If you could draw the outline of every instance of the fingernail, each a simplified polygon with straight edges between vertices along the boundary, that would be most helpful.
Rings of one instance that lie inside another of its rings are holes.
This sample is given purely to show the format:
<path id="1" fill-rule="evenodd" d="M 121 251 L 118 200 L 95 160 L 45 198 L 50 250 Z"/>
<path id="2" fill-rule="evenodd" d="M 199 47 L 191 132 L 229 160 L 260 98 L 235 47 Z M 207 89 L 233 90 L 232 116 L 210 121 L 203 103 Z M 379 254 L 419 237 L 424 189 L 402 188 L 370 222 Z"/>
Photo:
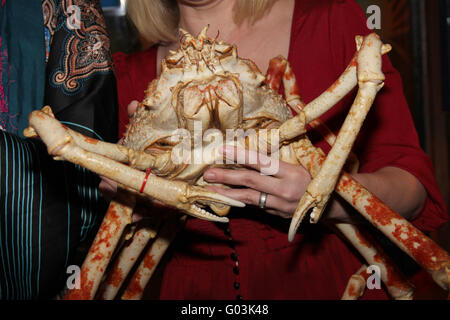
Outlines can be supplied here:
<path id="1" fill-rule="evenodd" d="M 205 179 L 211 181 L 212 181 L 216 178 L 216 174 L 213 172 L 206 171 L 203 176 L 204 178 Z"/>

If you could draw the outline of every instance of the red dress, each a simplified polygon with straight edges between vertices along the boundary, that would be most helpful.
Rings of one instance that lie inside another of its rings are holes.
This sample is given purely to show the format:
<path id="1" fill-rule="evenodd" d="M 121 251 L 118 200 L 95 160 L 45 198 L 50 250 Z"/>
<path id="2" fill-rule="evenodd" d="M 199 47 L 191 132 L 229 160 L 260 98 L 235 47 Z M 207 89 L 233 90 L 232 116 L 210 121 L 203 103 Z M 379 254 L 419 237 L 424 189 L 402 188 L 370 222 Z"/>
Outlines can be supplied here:
<path id="1" fill-rule="evenodd" d="M 177 237 L 172 247 L 172 256 L 165 270 L 160 295 L 160 299 L 234 299 L 239 295 L 246 299 L 340 299 L 349 278 L 364 262 L 338 237 L 319 225 L 303 226 L 292 243 L 288 242 L 287 235 L 289 220 L 273 217 L 260 211 L 244 208 L 244 210 L 232 209 L 229 226 L 195 219 L 189 219 L 184 230 Z M 395 166 L 406 170 L 417 177 L 429 193 L 423 211 L 413 224 L 425 232 L 435 230 L 448 219 L 444 202 L 437 187 L 430 160 L 420 148 L 417 134 L 402 90 L 401 77 L 385 56 L 383 63 L 383 70 L 386 76 L 385 86 L 379 94 L 356 142 L 354 150 L 361 161 L 361 172 L 372 172 L 386 166 Z M 310 101 L 328 88 L 344 70 L 355 52 L 355 35 L 364 35 L 369 33 L 365 23 L 365 16 L 360 7 L 352 0 L 296 0 L 290 40 L 289 60 L 298 80 L 301 92 L 306 102 Z M 156 47 L 146 51 L 127 55 L 119 53 L 114 56 L 118 84 L 120 111 L 120 135 L 129 119 L 125 108 L 133 100 L 142 100 L 148 83 L 156 76 Z M 352 93 L 321 118 L 336 134 L 356 94 Z M 367 290 L 365 298 L 388 298 L 384 290 Z M 329 146 L 317 138 L 315 144 L 328 152 Z"/>

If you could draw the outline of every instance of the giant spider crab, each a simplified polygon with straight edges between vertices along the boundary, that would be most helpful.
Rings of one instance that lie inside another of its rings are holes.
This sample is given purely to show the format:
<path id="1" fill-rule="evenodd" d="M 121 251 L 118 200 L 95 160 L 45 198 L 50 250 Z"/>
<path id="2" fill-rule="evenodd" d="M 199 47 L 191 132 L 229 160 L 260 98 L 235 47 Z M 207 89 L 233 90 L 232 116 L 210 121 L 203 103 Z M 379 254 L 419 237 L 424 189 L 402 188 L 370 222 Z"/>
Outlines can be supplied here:
<path id="1" fill-rule="evenodd" d="M 383 44 L 376 34 L 356 37 L 356 53 L 341 77 L 324 93 L 307 105 L 302 102 L 294 76 L 288 62 L 280 56 L 272 60 L 265 78 L 252 61 L 238 57 L 236 47 L 207 37 L 207 26 L 196 38 L 183 30 L 180 49 L 172 52 L 162 63 L 162 74 L 149 84 L 145 98 L 132 118 L 126 133 L 123 145 L 106 143 L 86 137 L 64 126 L 55 119 L 49 107 L 31 113 L 25 135 L 32 137 L 38 136 L 46 143 L 49 153 L 57 159 L 70 161 L 118 182 L 121 190 L 111 203 L 81 270 L 81 288 L 69 290 L 65 299 L 114 299 L 122 286 L 122 299 L 140 299 L 152 274 L 186 217 L 176 215 L 163 219 L 157 217 L 143 227 L 123 235 L 125 229 L 130 223 L 137 196 L 142 195 L 162 202 L 194 217 L 219 222 L 229 221 L 225 216 L 231 206 L 243 206 L 243 204 L 208 190 L 202 176 L 204 170 L 219 160 L 217 150 L 221 144 L 205 138 L 200 144 L 188 149 L 188 155 L 200 152 L 203 162 L 191 164 L 180 161 L 174 151 L 181 143 L 173 140 L 178 129 L 184 129 L 190 136 L 189 141 L 196 139 L 196 124 L 203 130 L 215 128 L 212 135 L 222 136 L 227 129 L 255 129 L 252 133 L 233 143 L 246 148 L 267 151 L 280 142 L 280 159 L 304 166 L 313 178 L 300 202 L 292 220 L 288 238 L 292 239 L 302 219 L 310 212 L 310 222 L 317 223 L 332 192 L 336 191 L 364 217 L 431 274 L 436 283 L 449 290 L 450 260 L 448 254 L 398 214 L 393 211 L 342 170 L 358 132 L 378 92 L 383 86 L 382 55 L 390 51 L 390 46 Z M 361 254 L 369 265 L 375 265 L 380 268 L 382 280 L 391 296 L 397 299 L 412 299 L 413 289 L 369 235 L 352 224 L 336 224 L 336 228 Z M 358 85 L 359 89 L 353 105 L 337 137 L 319 120 L 320 116 Z M 364 266 L 352 276 L 344 293 L 343 299 L 355 299 L 363 295 L 368 275 Z M 305 133 L 307 124 L 318 129 L 332 147 L 327 156 L 310 142 Z M 126 286 L 122 285 L 132 267 L 151 239 L 154 239 Z M 123 237 L 131 238 L 130 243 L 119 252 L 116 248 Z M 285 100 L 277 92 L 282 82 L 285 89 Z M 118 253 L 114 263 L 109 264 L 116 249 Z M 217 215 L 206 212 L 205 206 L 210 207 Z M 277 134 L 262 135 L 263 129 Z M 297 112 L 296 116 L 291 115 L 290 108 Z M 353 162 L 353 169 L 357 169 L 357 162 Z"/>

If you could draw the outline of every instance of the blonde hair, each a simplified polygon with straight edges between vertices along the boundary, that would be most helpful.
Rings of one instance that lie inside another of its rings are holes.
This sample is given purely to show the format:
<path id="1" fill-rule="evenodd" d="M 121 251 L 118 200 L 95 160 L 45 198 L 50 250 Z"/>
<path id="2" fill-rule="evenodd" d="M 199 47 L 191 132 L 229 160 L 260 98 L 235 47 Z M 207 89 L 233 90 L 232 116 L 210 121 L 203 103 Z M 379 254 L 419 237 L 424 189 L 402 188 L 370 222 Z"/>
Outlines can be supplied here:
<path id="1" fill-rule="evenodd" d="M 176 0 L 129 0 L 127 3 L 127 12 L 129 17 L 134 24 L 142 39 L 146 45 L 151 45 L 159 43 L 167 43 L 176 41 L 179 21 L 179 15 L 178 6 Z M 261 19 L 277 0 L 236 0 L 233 9 L 233 19 L 236 24 L 240 25 L 246 20 L 252 24 Z"/>

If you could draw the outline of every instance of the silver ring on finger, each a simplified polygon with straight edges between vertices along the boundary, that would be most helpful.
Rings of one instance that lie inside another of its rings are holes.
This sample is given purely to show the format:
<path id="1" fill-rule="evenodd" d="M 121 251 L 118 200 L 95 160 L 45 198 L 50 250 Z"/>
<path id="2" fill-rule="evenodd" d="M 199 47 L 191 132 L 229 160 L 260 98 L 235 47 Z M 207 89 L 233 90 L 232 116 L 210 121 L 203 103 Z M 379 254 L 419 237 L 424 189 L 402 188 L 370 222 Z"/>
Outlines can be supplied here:
<path id="1" fill-rule="evenodd" d="M 263 209 L 265 208 L 268 194 L 264 192 L 261 192 L 259 200 L 259 205 L 258 203 L 259 208 Z"/>

